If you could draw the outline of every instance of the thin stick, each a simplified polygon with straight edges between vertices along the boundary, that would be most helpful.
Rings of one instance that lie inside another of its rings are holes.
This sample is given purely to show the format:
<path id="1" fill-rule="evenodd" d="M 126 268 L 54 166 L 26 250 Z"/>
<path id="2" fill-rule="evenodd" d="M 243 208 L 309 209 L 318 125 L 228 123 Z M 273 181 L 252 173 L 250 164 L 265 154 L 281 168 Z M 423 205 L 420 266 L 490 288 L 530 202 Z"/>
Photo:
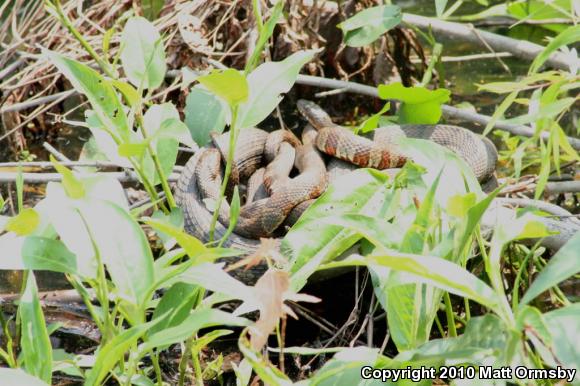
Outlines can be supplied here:
<path id="1" fill-rule="evenodd" d="M 64 166 L 73 167 L 84 167 L 107 168 L 133 168 L 133 165 L 122 165 L 114 162 L 106 161 L 72 161 L 61 161 L 60 164 Z M 30 162 L 10 162 L 0 163 L 0 168 L 10 168 L 22 166 L 23 167 L 27 167 L 43 169 L 54 169 L 54 165 L 48 161 L 34 161 Z M 174 171 L 179 172 L 183 171 L 183 166 L 175 165 L 173 169 Z M 192 149 L 185 148 L 189 151 Z"/>
<path id="2" fill-rule="evenodd" d="M 58 173 L 22 173 L 23 181 L 30 184 L 42 184 L 55 181 L 59 183 L 62 179 L 62 175 Z M 100 172 L 99 175 L 103 175 L 117 179 L 120 182 L 138 182 L 139 180 L 137 176 L 123 172 Z M 13 172 L 0 172 L 0 183 L 12 183 L 16 181 L 19 173 Z M 166 178 L 170 182 L 176 182 L 179 177 L 179 173 L 173 173 Z"/>

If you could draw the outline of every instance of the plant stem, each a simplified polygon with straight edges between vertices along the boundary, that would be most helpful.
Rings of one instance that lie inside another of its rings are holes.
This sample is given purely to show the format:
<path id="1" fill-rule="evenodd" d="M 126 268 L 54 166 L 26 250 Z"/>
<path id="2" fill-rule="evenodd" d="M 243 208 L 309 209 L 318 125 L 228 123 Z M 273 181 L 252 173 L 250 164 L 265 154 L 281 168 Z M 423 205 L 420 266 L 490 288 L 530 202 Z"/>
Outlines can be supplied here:
<path id="1" fill-rule="evenodd" d="M 433 47 L 432 54 L 427 68 L 423 76 L 420 86 L 424 87 L 431 81 L 433 72 L 435 65 L 439 62 L 442 52 L 443 47 L 440 43 L 436 43 Z"/>
<path id="2" fill-rule="evenodd" d="M 163 382 L 161 370 L 159 362 L 159 356 L 157 352 L 151 352 L 152 364 L 153 362 L 154 370 L 156 375 L 158 386 L 163 386 Z"/>
<path id="3" fill-rule="evenodd" d="M 185 373 L 187 369 L 188 358 L 190 353 L 189 347 L 193 344 L 193 337 L 189 337 L 182 345 L 183 348 L 182 353 L 179 364 L 179 378 L 178 385 L 180 386 L 184 386 L 185 382 Z"/>
<path id="4" fill-rule="evenodd" d="M 263 24 L 259 0 L 252 0 L 252 4 L 253 12 L 258 32 L 261 36 L 263 29 Z"/>
<path id="5" fill-rule="evenodd" d="M 17 363 L 13 348 L 13 341 L 12 336 L 9 330 L 8 322 L 6 321 L 2 312 L 2 308 L 0 306 L 0 325 L 1 323 L 3 333 L 6 338 L 6 351 L 0 349 L 2 356 L 6 362 L 9 367 L 14 368 L 17 366 Z"/>
<path id="6" fill-rule="evenodd" d="M 447 320 L 449 335 L 450 336 L 452 337 L 456 337 L 457 335 L 454 316 L 453 313 L 452 306 L 449 293 L 445 291 L 444 298 L 445 308 Z"/>
<path id="7" fill-rule="evenodd" d="M 226 189 L 229 179 L 231 172 L 233 161 L 235 149 L 236 137 L 237 136 L 236 129 L 236 124 L 238 109 L 237 105 L 232 108 L 232 119 L 231 123 L 229 140 L 228 154 L 224 176 L 220 189 L 220 193 L 216 207 L 213 214 L 210 229 L 209 241 L 210 243 L 214 241 L 215 226 L 216 226 L 219 213 L 225 194 Z"/>
<path id="8" fill-rule="evenodd" d="M 107 62 L 99 55 L 96 52 L 92 47 L 84 38 L 80 32 L 75 28 L 71 20 L 65 14 L 63 11 L 60 0 L 55 0 L 55 4 L 51 4 L 48 0 L 47 3 L 52 5 L 62 23 L 71 33 L 98 64 L 101 69 L 110 77 L 115 79 L 117 76 L 114 71 L 111 67 L 109 63 Z"/>
<path id="9" fill-rule="evenodd" d="M 154 163 L 156 171 L 159 177 L 164 191 L 166 196 L 167 201 L 171 209 L 177 206 L 166 177 L 161 165 L 158 157 L 148 140 L 148 134 L 145 128 L 142 115 L 139 111 L 136 115 L 139 127 L 143 136 L 143 138 L 147 143 L 147 148 Z"/>
<path id="10" fill-rule="evenodd" d="M 194 349 L 193 346 L 193 341 L 189 343 L 191 343 L 191 355 L 195 373 L 196 383 L 199 386 L 204 386 L 203 381 L 203 374 L 199 357 L 199 353 L 198 350 Z"/>

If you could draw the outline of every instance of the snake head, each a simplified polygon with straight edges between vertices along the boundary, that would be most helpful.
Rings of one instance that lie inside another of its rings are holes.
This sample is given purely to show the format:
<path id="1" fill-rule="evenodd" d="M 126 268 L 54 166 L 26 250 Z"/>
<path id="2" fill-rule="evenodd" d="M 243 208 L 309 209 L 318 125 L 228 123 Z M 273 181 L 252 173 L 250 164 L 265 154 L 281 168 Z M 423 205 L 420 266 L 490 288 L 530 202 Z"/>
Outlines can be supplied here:
<path id="1" fill-rule="evenodd" d="M 332 126 L 334 125 L 330 117 L 320 106 L 313 102 L 305 99 L 301 99 L 297 101 L 297 108 L 300 113 L 308 120 L 308 122 L 318 130 L 324 127 Z"/>

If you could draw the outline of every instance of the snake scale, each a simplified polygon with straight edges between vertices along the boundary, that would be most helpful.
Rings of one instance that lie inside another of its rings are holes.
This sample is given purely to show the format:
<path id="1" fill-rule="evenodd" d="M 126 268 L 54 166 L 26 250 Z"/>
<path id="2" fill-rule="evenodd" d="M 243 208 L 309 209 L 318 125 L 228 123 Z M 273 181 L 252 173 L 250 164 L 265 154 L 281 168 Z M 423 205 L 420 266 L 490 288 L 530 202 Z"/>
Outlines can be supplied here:
<path id="1" fill-rule="evenodd" d="M 397 138 L 402 136 L 430 140 L 452 150 L 466 161 L 480 182 L 489 179 L 494 172 L 497 160 L 497 151 L 492 142 L 461 127 L 448 125 L 396 125 L 375 129 L 369 137 L 355 135 L 352 131 L 333 123 L 327 113 L 314 103 L 306 100 L 298 100 L 298 109 L 310 124 L 302 132 L 302 141 L 298 140 L 289 130 L 278 130 L 271 133 L 255 128 L 241 130 L 237 138 L 229 192 L 233 185 L 246 183 L 246 204 L 241 207 L 238 220 L 233 232 L 223 245 L 251 252 L 257 249 L 260 244 L 259 237 L 278 237 L 285 227 L 292 224 L 300 215 L 326 188 L 328 183 L 339 169 L 347 170 L 359 167 L 370 167 L 382 170 L 401 167 L 408 157 L 396 147 Z M 227 157 L 229 141 L 229 133 L 212 137 L 212 143 L 198 151 L 187 163 L 178 181 L 175 198 L 184 212 L 186 231 L 205 242 L 209 242 L 212 217 L 211 205 L 217 201 L 222 180 L 222 164 Z M 213 240 L 219 240 L 225 235 L 229 221 L 230 206 L 225 201 L 221 206 Z M 295 177 L 289 177 L 294 166 L 299 172 Z M 325 165 L 323 154 L 331 156 L 329 164 Z"/>

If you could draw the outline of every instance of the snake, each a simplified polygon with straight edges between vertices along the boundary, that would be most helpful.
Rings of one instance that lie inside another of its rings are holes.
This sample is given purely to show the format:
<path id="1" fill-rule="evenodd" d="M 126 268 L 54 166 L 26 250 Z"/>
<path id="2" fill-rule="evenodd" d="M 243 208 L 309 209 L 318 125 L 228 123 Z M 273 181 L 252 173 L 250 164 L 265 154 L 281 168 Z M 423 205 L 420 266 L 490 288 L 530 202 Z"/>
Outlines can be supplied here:
<path id="1" fill-rule="evenodd" d="M 291 131 L 283 129 L 269 133 L 256 127 L 238 131 L 235 147 L 230 182 L 226 191 L 231 193 L 233 186 L 246 182 L 246 203 L 241 207 L 232 233 L 228 232 L 231 208 L 225 199 L 220 208 L 212 239 L 210 233 L 214 206 L 218 199 L 223 178 L 222 165 L 229 151 L 229 133 L 212 136 L 211 143 L 194 154 L 186 164 L 178 180 L 175 196 L 177 202 L 184 212 L 184 230 L 205 242 L 224 239 L 222 245 L 251 253 L 259 247 L 261 238 L 280 237 L 286 228 L 291 226 L 318 196 L 324 192 L 329 182 L 347 171 L 360 167 L 391 171 L 403 166 L 410 157 L 396 145 L 400 137 L 425 139 L 446 147 L 461 157 L 471 169 L 479 182 L 483 183 L 493 178 L 498 156 L 495 146 L 490 140 L 462 127 L 444 124 L 427 125 L 415 124 L 392 125 L 378 128 L 365 136 L 355 134 L 352 130 L 334 123 L 326 111 L 312 101 L 298 100 L 297 109 L 308 122 L 300 141 Z M 578 229 L 569 224 L 562 226 L 559 221 L 551 220 L 548 227 L 559 231 L 560 235 L 547 237 L 553 247 L 562 246 Z M 295 166 L 299 173 L 291 178 L 290 173 Z M 327 166 L 324 158 L 331 158 Z"/>

